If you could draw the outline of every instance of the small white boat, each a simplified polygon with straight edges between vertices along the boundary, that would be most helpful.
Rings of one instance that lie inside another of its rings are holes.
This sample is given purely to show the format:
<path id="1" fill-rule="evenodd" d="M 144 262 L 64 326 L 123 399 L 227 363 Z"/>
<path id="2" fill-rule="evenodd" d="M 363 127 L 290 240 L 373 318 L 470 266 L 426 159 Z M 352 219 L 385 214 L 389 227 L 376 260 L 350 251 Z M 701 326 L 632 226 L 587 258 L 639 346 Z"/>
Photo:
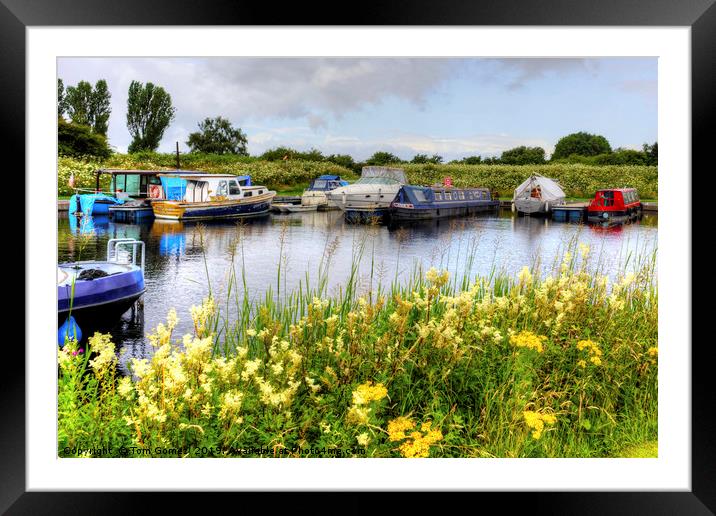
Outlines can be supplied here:
<path id="1" fill-rule="evenodd" d="M 271 206 L 271 211 L 282 213 L 288 213 L 289 211 L 289 207 L 296 206 L 298 206 L 290 203 L 272 203 Z"/>
<path id="2" fill-rule="evenodd" d="M 281 207 L 281 209 L 291 213 L 296 212 L 302 212 L 317 211 L 318 206 L 317 204 L 307 205 L 292 204 L 288 204 Z"/>
<path id="3" fill-rule="evenodd" d="M 339 209 L 337 205 L 333 202 L 328 201 L 326 194 L 331 191 L 344 186 L 348 186 L 349 183 L 337 175 L 322 175 L 311 181 L 310 185 L 303 193 L 301 197 L 301 206 L 317 205 L 319 209 Z"/>
<path id="4" fill-rule="evenodd" d="M 361 177 L 356 183 L 335 189 L 326 193 L 327 200 L 336 204 L 344 213 L 346 220 L 360 222 L 383 217 L 388 211 L 400 188 L 408 182 L 403 169 L 398 168 L 380 167 L 369 166 L 371 167 L 363 167 Z"/>

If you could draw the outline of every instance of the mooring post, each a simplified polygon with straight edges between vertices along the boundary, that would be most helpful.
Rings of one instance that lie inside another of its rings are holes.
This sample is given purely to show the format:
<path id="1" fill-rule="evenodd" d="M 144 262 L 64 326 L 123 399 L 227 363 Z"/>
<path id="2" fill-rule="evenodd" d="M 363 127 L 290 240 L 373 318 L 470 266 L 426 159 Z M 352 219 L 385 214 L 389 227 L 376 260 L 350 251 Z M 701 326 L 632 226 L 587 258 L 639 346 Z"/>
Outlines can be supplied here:
<path id="1" fill-rule="evenodd" d="M 179 151 L 178 140 L 176 143 L 176 167 L 178 171 L 180 168 Z"/>

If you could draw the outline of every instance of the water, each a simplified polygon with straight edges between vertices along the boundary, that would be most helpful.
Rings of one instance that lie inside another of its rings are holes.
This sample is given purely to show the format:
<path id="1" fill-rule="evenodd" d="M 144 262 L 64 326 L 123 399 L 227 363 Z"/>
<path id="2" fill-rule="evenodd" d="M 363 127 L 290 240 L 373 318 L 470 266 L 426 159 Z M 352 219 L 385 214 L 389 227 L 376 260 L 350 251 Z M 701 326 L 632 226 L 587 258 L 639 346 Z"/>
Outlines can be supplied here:
<path id="1" fill-rule="evenodd" d="M 493 267 L 515 275 L 524 265 L 538 264 L 546 272 L 572 239 L 590 245 L 593 257 L 600 254 L 605 272 L 614 271 L 630 252 L 651 251 L 657 244 L 657 215 L 647 214 L 640 222 L 609 228 L 563 223 L 538 218 L 520 217 L 508 212 L 465 219 L 450 219 L 407 225 L 397 228 L 345 224 L 340 211 L 274 215 L 253 219 L 244 219 L 240 228 L 235 221 L 206 222 L 202 224 L 155 220 L 140 224 L 114 223 L 103 217 L 96 217 L 84 225 L 73 217 L 58 215 L 58 261 L 105 259 L 107 239 L 127 237 L 143 240 L 146 246 L 145 293 L 142 299 L 115 327 L 107 329 L 129 352 L 122 358 L 151 356 L 151 347 L 145 335 L 165 320 L 168 310 L 175 307 L 180 320 L 175 335 L 179 336 L 193 330 L 189 309 L 209 294 L 209 285 L 220 304 L 226 297 L 228 273 L 232 262 L 232 247 L 237 274 L 241 277 L 242 249 L 249 295 L 252 301 L 263 298 L 270 286 L 274 293 L 293 289 L 309 275 L 311 283 L 316 279 L 319 265 L 328 248 L 334 248 L 330 266 L 329 293 L 334 293 L 349 275 L 352 257 L 358 243 L 365 240 L 364 255 L 360 271 L 362 288 L 368 289 L 372 257 L 374 262 L 373 288 L 379 280 L 387 287 L 395 277 L 406 278 L 417 264 L 463 272 L 469 249 L 473 249 L 472 274 L 488 275 Z M 282 282 L 277 286 L 277 268 L 281 261 Z M 83 231 L 90 235 L 84 245 L 78 237 Z"/>

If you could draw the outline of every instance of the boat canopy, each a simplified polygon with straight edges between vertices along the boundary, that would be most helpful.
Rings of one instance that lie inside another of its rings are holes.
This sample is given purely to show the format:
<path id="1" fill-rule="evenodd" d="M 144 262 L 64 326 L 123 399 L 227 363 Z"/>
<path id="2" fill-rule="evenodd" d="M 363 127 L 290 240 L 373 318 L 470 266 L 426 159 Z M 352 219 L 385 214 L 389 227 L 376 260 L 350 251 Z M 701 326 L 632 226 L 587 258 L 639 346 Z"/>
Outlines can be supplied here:
<path id="1" fill-rule="evenodd" d="M 551 201 L 565 198 L 565 193 L 555 180 L 534 174 L 515 189 L 513 199 L 534 197 L 546 201 Z"/>
<path id="2" fill-rule="evenodd" d="M 88 194 L 74 195 L 70 198 L 69 207 L 69 213 L 81 212 L 87 214 L 92 214 L 95 202 L 98 201 L 103 201 L 115 204 L 123 204 L 124 201 L 115 197 L 100 193 L 95 193 L 93 194 Z"/>
<path id="3" fill-rule="evenodd" d="M 407 179 L 404 170 L 400 168 L 383 167 L 375 166 L 367 166 L 362 168 L 361 179 L 368 178 L 388 178 L 403 184 L 407 184 Z"/>

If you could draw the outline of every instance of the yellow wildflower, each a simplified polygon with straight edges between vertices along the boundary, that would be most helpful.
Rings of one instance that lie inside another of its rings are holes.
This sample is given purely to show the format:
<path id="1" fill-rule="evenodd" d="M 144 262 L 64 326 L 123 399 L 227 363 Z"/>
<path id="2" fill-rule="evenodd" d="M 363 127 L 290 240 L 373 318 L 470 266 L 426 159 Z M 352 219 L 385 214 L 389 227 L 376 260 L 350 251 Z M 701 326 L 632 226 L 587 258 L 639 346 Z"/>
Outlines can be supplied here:
<path id="1" fill-rule="evenodd" d="M 387 394 L 387 390 L 381 382 L 373 386 L 371 380 L 365 383 L 358 386 L 353 392 L 353 404 L 357 406 L 367 404 L 373 401 L 378 401 L 384 398 Z"/>
<path id="2" fill-rule="evenodd" d="M 365 447 L 370 443 L 370 439 L 368 434 L 365 432 L 357 436 L 356 439 L 359 445 Z"/>
<path id="3" fill-rule="evenodd" d="M 526 424 L 532 431 L 532 437 L 535 439 L 540 439 L 546 425 L 553 425 L 556 421 L 556 417 L 551 414 L 544 414 L 533 411 L 527 410 L 522 412 Z"/>
<path id="4" fill-rule="evenodd" d="M 533 349 L 540 353 L 544 352 L 544 343 L 547 339 L 547 337 L 537 335 L 529 331 L 524 330 L 516 334 L 510 335 L 510 343 L 517 347 L 524 347 L 529 349 Z"/>

